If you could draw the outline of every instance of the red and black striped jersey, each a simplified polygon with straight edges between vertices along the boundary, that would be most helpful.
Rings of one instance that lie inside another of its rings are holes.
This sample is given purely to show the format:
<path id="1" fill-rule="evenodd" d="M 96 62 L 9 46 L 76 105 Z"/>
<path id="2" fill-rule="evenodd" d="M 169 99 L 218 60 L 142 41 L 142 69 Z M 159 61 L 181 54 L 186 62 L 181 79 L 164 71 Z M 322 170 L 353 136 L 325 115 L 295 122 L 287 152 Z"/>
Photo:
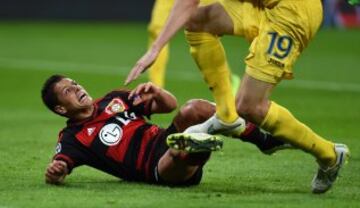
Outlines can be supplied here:
<path id="1" fill-rule="evenodd" d="M 54 159 L 63 160 L 68 164 L 70 172 L 74 168 L 81 165 L 87 165 L 103 171 L 126 180 L 145 180 L 146 165 L 149 159 L 149 155 L 156 137 L 162 131 L 158 126 L 148 123 L 144 117 L 150 115 L 150 103 L 140 105 L 136 106 L 132 105 L 132 100 L 128 99 L 129 91 L 114 91 L 99 99 L 94 102 L 95 109 L 93 115 L 88 119 L 80 123 L 75 123 L 69 120 L 66 127 L 60 132 L 56 152 Z"/>

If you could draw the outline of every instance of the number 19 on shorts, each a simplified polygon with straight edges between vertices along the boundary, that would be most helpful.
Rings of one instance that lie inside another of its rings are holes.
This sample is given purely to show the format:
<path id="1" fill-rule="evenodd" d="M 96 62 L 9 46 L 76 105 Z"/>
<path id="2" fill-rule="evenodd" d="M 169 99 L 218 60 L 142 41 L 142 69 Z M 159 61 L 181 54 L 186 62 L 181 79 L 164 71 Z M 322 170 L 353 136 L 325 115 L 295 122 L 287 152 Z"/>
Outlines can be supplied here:
<path id="1" fill-rule="evenodd" d="M 269 32 L 268 35 L 270 35 L 271 41 L 267 51 L 268 54 L 275 57 L 279 59 L 283 59 L 287 57 L 289 54 L 292 48 L 293 43 L 292 39 L 288 36 L 282 36 L 280 35 L 276 32 Z"/>

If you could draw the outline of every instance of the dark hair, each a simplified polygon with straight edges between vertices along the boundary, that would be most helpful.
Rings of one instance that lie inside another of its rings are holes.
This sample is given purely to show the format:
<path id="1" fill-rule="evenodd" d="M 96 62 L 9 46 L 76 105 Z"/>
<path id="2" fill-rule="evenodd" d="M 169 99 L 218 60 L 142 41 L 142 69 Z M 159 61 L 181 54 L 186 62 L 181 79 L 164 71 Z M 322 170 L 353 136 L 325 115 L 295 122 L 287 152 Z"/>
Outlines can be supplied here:
<path id="1" fill-rule="evenodd" d="M 42 88 L 41 93 L 43 103 L 47 106 L 46 107 L 55 113 L 58 114 L 55 110 L 55 106 L 58 105 L 59 101 L 57 96 L 54 92 L 54 88 L 56 83 L 57 83 L 66 77 L 62 75 L 52 75 L 46 80 Z"/>

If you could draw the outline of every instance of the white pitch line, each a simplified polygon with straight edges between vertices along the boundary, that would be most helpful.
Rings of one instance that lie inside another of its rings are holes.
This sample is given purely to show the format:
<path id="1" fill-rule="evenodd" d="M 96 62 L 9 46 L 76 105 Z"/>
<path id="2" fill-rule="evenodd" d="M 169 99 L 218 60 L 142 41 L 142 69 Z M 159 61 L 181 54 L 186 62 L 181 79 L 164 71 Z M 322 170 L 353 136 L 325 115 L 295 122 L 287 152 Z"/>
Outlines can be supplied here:
<path id="1" fill-rule="evenodd" d="M 25 69 L 46 71 L 67 72 L 74 72 L 74 71 L 92 74 L 126 76 L 130 70 L 132 66 L 127 66 L 105 65 L 85 63 L 80 63 L 57 61 L 53 61 L 34 59 L 23 59 L 0 57 L 0 67 L 3 67 L 15 69 Z M 329 91 L 346 92 L 360 92 L 360 83 L 346 83 L 327 81 L 303 80 L 294 79 L 296 80 L 284 81 L 278 87 L 305 89 L 312 89 Z M 201 77 L 200 72 L 195 68 L 193 72 L 189 71 L 176 70 L 174 69 L 169 71 L 168 69 L 169 79 L 197 82 L 201 81 Z"/>
<path id="2" fill-rule="evenodd" d="M 26 59 L 4 58 L 0 57 L 0 67 L 6 67 L 16 69 L 28 69 L 33 70 L 50 71 L 69 72 L 73 72 L 75 71 L 80 72 L 84 72 L 93 74 L 110 75 L 118 74 L 120 75 L 125 74 L 126 70 L 129 70 L 129 67 L 115 66 L 110 66 L 93 64 L 79 63 L 68 62 L 56 61 L 52 61 L 32 59 Z"/>

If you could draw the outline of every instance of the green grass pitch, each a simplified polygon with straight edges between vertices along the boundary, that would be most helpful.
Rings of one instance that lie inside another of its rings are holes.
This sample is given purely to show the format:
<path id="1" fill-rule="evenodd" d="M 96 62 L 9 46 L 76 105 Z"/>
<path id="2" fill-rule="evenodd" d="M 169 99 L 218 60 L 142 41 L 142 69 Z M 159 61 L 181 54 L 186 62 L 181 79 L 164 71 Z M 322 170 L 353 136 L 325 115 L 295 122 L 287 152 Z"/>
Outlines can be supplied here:
<path id="1" fill-rule="evenodd" d="M 76 170 L 68 177 L 64 186 L 49 186 L 44 183 L 44 171 L 54 152 L 58 130 L 64 126 L 64 119 L 56 116 L 47 111 L 40 101 L 40 91 L 43 81 L 52 73 L 61 73 L 72 77 L 84 85 L 95 98 L 115 88 L 121 87 L 127 73 L 146 48 L 147 42 L 146 24 L 60 23 L 0 22 L 0 90 L 1 94 L 0 113 L 0 208 L 27 207 L 157 207 L 192 207 L 196 208 L 205 207 L 359 207 L 360 193 L 360 135 L 359 131 L 360 117 L 360 30 L 322 30 L 299 59 L 295 67 L 295 79 L 291 81 L 283 81 L 274 92 L 272 98 L 287 107 L 297 117 L 321 135 L 334 141 L 348 144 L 352 152 L 352 157 L 349 163 L 343 170 L 339 179 L 331 191 L 323 195 L 313 195 L 310 191 L 310 183 L 317 166 L 313 157 L 300 151 L 293 150 L 283 151 L 271 156 L 262 155 L 254 146 L 238 141 L 226 139 L 223 152 L 213 154 L 211 159 L 205 168 L 203 180 L 199 186 L 188 188 L 172 188 L 125 182 L 87 167 L 82 167 Z M 188 52 L 188 48 L 181 32 L 171 43 L 171 58 L 167 75 L 166 88 L 176 95 L 180 104 L 191 98 L 212 98 Z M 247 53 L 248 43 L 237 37 L 224 37 L 224 43 L 233 73 L 242 74 L 244 67 L 243 59 Z M 165 127 L 171 122 L 172 115 L 153 116 L 153 121 Z M 147 80 L 144 74 L 139 82 Z"/>

